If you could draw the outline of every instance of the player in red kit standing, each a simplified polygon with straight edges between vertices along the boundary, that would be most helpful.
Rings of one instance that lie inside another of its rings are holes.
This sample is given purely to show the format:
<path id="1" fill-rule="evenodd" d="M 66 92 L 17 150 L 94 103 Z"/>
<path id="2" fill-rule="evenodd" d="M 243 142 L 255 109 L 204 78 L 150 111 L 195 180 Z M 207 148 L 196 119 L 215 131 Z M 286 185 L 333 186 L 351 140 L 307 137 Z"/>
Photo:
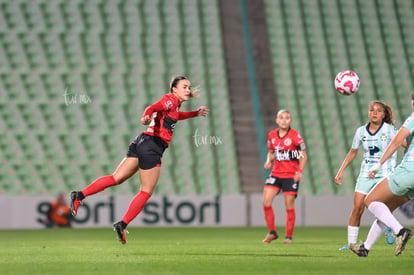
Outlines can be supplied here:
<path id="1" fill-rule="evenodd" d="M 182 103 L 197 95 L 195 91 L 192 90 L 190 81 L 184 76 L 178 76 L 173 78 L 170 84 L 170 93 L 163 96 L 160 100 L 146 108 L 140 122 L 145 125 L 149 125 L 146 131 L 142 132 L 130 145 L 126 156 L 121 162 L 113 174 L 99 178 L 82 190 L 71 192 L 71 214 L 75 216 L 82 201 L 87 197 L 102 191 L 107 188 L 122 183 L 139 171 L 140 183 L 140 191 L 132 200 L 122 220 L 114 224 L 113 227 L 117 234 L 119 240 L 125 245 L 126 239 L 125 235 L 127 226 L 141 211 L 153 192 L 157 183 L 160 174 L 161 160 L 163 153 L 170 143 L 172 139 L 174 127 L 179 120 L 200 116 L 206 116 L 209 110 L 205 106 L 201 106 L 198 110 L 189 112 L 183 112 L 179 111 Z"/>
<path id="2" fill-rule="evenodd" d="M 268 169 L 272 168 L 270 175 L 265 182 L 263 194 L 263 203 L 265 219 L 269 232 L 266 237 L 262 242 L 269 243 L 278 238 L 275 223 L 275 217 L 272 205 L 273 200 L 278 193 L 282 191 L 284 195 L 285 206 L 286 210 L 286 234 L 283 243 L 288 244 L 292 243 L 292 237 L 296 218 L 295 209 L 295 200 L 297 196 L 301 177 L 307 161 L 306 147 L 304 141 L 298 132 L 290 127 L 292 122 L 290 111 L 284 110 L 280 110 L 277 114 L 275 121 L 279 127 L 269 132 L 267 142 L 268 153 L 264 168 Z"/>

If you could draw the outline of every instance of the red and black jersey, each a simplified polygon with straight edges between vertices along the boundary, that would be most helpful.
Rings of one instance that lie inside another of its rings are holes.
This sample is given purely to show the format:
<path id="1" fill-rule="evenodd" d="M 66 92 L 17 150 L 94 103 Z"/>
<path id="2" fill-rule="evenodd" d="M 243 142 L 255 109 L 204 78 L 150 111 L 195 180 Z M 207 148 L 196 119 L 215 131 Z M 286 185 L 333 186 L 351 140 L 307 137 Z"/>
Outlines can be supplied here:
<path id="1" fill-rule="evenodd" d="M 162 138 L 168 145 L 172 141 L 173 131 L 178 120 L 181 120 L 197 116 L 198 111 L 186 112 L 180 112 L 179 109 L 181 107 L 181 103 L 177 97 L 171 93 L 170 93 L 163 96 L 160 100 L 146 108 L 143 115 L 153 115 L 152 120 L 149 125 L 146 131 L 142 132 L 145 134 Z"/>
<path id="2" fill-rule="evenodd" d="M 293 178 L 295 174 L 299 169 L 299 160 L 302 156 L 301 151 L 306 149 L 306 146 L 299 132 L 291 128 L 290 128 L 285 136 L 280 137 L 279 132 L 279 128 L 269 131 L 267 143 L 267 148 L 270 150 L 274 150 L 274 160 L 272 169 L 271 176 L 282 178 Z"/>

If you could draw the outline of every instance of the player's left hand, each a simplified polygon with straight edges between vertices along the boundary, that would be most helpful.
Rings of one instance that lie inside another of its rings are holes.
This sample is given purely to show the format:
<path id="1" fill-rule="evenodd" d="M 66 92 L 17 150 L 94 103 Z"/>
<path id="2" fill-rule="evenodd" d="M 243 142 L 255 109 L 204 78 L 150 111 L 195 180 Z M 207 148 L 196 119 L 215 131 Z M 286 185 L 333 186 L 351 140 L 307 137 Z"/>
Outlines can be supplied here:
<path id="1" fill-rule="evenodd" d="M 197 109 L 198 113 L 198 116 L 207 116 L 209 112 L 209 109 L 207 107 L 203 106 L 202 106 Z"/>
<path id="2" fill-rule="evenodd" d="M 148 125 L 151 121 L 151 116 L 147 115 L 145 117 L 144 115 L 141 119 L 141 123 L 144 125 Z"/>
<path id="3" fill-rule="evenodd" d="M 299 182 L 302 176 L 302 173 L 300 172 L 296 172 L 293 179 L 294 179 L 294 182 Z"/>

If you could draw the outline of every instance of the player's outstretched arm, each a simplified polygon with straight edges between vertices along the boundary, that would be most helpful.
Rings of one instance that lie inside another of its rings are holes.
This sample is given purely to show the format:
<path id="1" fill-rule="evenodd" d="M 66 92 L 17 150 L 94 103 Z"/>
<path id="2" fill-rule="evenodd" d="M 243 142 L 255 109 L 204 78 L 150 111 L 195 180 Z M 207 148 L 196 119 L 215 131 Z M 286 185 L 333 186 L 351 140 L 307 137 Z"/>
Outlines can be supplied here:
<path id="1" fill-rule="evenodd" d="M 201 116 L 207 116 L 209 112 L 209 109 L 206 108 L 208 107 L 202 106 L 195 111 L 185 112 L 179 112 L 179 120 L 182 120 L 194 117 Z"/>
<path id="2" fill-rule="evenodd" d="M 355 149 L 351 148 L 347 154 L 345 158 L 334 179 L 334 180 L 337 185 L 341 185 L 342 183 L 342 179 L 343 173 L 346 168 L 355 158 L 357 154 L 358 149 Z"/>

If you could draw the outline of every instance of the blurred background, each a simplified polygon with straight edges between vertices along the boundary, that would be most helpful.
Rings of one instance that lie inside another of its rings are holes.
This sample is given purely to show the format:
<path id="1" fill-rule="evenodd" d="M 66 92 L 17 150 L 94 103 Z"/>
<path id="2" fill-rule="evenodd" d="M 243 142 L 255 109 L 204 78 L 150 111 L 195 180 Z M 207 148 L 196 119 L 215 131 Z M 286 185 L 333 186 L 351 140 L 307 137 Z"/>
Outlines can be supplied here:
<path id="1" fill-rule="evenodd" d="M 0 196 L 54 196 L 63 191 L 80 190 L 99 176 L 111 174 L 126 153 L 128 145 L 145 127 L 139 123 L 143 109 L 169 91 L 169 81 L 176 75 L 189 76 L 193 86 L 200 86 L 201 97 L 184 103 L 182 110 L 192 110 L 202 105 L 208 106 L 212 112 L 207 118 L 184 121 L 177 125 L 174 139 L 163 160 L 163 169 L 155 194 L 161 196 L 176 195 L 213 196 L 240 195 L 261 192 L 267 172 L 262 169 L 265 158 L 267 132 L 277 127 L 273 119 L 280 108 L 291 110 L 294 126 L 306 141 L 309 159 L 299 193 L 305 196 L 352 196 L 361 158 L 355 160 L 345 173 L 343 186 L 336 186 L 333 179 L 351 144 L 356 128 L 367 122 L 367 103 L 375 98 L 393 106 L 397 128 L 411 112 L 410 97 L 414 84 L 414 1 L 408 0 L 110 0 L 24 0 L 0 0 Z M 355 71 L 362 81 L 358 94 L 347 97 L 336 93 L 333 83 L 337 72 L 348 69 Z M 139 190 L 139 181 L 137 175 L 122 185 L 105 191 L 110 196 L 132 195 Z"/>

